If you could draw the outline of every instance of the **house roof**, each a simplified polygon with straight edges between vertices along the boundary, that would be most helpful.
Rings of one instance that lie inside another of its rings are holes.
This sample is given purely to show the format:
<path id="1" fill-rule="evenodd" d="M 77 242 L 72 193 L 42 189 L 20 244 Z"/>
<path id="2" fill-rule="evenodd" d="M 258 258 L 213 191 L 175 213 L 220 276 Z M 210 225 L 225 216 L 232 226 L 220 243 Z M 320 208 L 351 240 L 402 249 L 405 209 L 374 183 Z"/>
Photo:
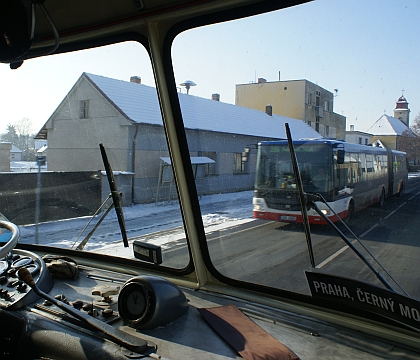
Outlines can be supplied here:
<path id="1" fill-rule="evenodd" d="M 391 116 L 384 114 L 366 131 L 375 135 L 401 135 L 405 131 L 410 131 L 409 127 L 408 127 L 400 120 Z"/>
<path id="2" fill-rule="evenodd" d="M 22 150 L 17 147 L 16 146 L 12 144 L 12 148 L 11 148 L 10 152 L 17 153 L 22 153 Z"/>
<path id="3" fill-rule="evenodd" d="M 285 123 L 289 123 L 290 130 L 293 138 L 321 138 L 321 135 L 303 121 L 276 115 L 270 116 L 260 111 L 186 94 L 178 93 L 180 104 L 182 110 L 185 128 L 264 137 L 271 138 L 286 138 Z M 150 124 L 161 125 L 162 123 L 156 89 L 145 85 L 114 79 L 92 74 L 85 73 L 81 76 L 86 76 L 129 120 L 141 124 Z"/>

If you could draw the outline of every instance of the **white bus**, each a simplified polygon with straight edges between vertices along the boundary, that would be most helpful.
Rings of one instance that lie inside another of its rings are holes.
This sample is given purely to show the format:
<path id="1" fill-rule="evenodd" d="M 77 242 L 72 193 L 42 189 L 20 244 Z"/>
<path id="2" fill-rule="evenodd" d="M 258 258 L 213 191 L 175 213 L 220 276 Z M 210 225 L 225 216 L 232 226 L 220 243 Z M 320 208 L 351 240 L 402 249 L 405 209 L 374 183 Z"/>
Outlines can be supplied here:
<path id="1" fill-rule="evenodd" d="M 407 162 L 405 153 L 373 146 L 353 144 L 340 141 L 322 140 L 301 140 L 293 142 L 305 192 L 319 194 L 327 201 L 328 205 L 318 202 L 318 206 L 331 221 L 338 221 L 338 217 L 349 220 L 355 212 L 374 204 L 383 205 L 386 197 L 396 194 L 401 194 L 407 183 Z M 260 142 L 258 149 L 255 186 L 254 191 L 253 206 L 254 218 L 291 222 L 302 222 L 301 210 L 287 141 Z M 322 217 L 312 209 L 308 209 L 309 222 L 315 224 L 326 224 Z"/>

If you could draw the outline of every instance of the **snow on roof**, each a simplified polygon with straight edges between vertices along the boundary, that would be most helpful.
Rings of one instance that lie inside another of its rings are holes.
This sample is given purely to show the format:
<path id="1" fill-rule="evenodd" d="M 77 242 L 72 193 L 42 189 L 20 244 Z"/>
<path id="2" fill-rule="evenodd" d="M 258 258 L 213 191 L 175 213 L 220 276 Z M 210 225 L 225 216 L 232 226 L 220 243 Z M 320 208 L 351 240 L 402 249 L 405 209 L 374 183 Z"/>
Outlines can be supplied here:
<path id="1" fill-rule="evenodd" d="M 207 157 L 190 157 L 191 164 L 194 165 L 199 165 L 206 164 L 215 163 L 215 161 Z M 171 165 L 171 161 L 170 157 L 160 157 L 161 160 L 166 164 Z"/>
<path id="2" fill-rule="evenodd" d="M 366 131 L 375 135 L 402 135 L 403 132 L 409 130 L 407 131 L 411 130 L 400 120 L 391 116 L 384 114 Z"/>
<path id="3" fill-rule="evenodd" d="M 186 94 L 178 93 L 184 121 L 185 128 L 263 137 L 272 138 L 286 138 L 285 123 L 289 123 L 292 137 L 296 139 L 305 138 L 322 138 L 321 135 L 303 121 L 276 115 L 270 116 L 260 111 Z M 103 93 L 113 104 L 131 120 L 138 123 L 162 125 L 161 117 L 157 95 L 155 88 L 141 84 L 118 80 L 96 75 L 84 73 Z"/>
<path id="4" fill-rule="evenodd" d="M 22 150 L 17 147 L 16 146 L 12 144 L 12 148 L 11 148 L 10 152 L 17 153 L 22 153 Z"/>

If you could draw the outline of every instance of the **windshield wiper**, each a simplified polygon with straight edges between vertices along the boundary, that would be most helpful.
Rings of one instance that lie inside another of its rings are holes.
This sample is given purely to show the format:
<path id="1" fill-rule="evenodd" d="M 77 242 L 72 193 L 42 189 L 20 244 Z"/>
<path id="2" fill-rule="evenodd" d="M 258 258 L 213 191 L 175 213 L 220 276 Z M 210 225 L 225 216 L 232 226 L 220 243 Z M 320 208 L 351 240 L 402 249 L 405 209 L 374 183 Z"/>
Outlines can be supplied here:
<path id="1" fill-rule="evenodd" d="M 315 261 L 313 251 L 311 235 L 306 205 L 307 205 L 307 200 L 305 194 L 303 190 L 303 186 L 300 172 L 298 166 L 296 155 L 294 149 L 292 138 L 290 130 L 288 123 L 285 123 L 286 131 L 287 138 L 290 152 L 292 165 L 295 179 L 298 196 L 301 208 L 302 216 L 302 221 L 304 228 L 307 244 L 311 266 L 314 268 L 315 266 Z"/>
<path id="2" fill-rule="evenodd" d="M 101 217 L 93 228 L 80 244 L 77 246 L 76 250 L 83 250 L 83 249 L 93 234 L 110 211 L 114 206 L 116 213 L 124 245 L 124 247 L 128 247 L 128 241 L 124 217 L 122 208 L 121 199 L 122 193 L 118 191 L 117 187 L 109 161 L 103 144 L 99 144 L 100 150 L 108 180 L 111 192 L 108 197 L 101 205 L 92 217 L 92 218 L 84 228 L 81 233 L 83 233 L 94 217 L 101 211 L 108 199 L 112 198 L 112 203 Z M 81 236 L 79 234 L 79 238 L 74 242 L 73 247 Z"/>
<path id="3" fill-rule="evenodd" d="M 340 219 L 341 223 L 348 229 L 355 239 L 372 258 L 381 268 L 392 280 L 401 290 L 407 297 L 411 297 L 405 290 L 392 276 L 379 261 L 341 219 L 328 204 L 326 200 L 319 194 L 309 194 L 313 197 L 308 201 L 308 205 L 312 207 L 337 233 L 356 254 L 362 259 L 369 268 L 384 285 L 390 290 L 396 293 L 397 292 L 392 286 L 379 272 L 368 260 L 341 231 L 319 208 L 314 201 L 320 201 L 324 203 L 332 212 L 336 216 Z"/>
<path id="4" fill-rule="evenodd" d="M 108 180 L 111 192 L 113 202 L 119 224 L 123 240 L 124 247 L 129 247 L 128 242 L 124 217 L 121 203 L 120 194 L 118 191 L 117 187 L 109 161 L 104 147 L 102 143 L 99 145 L 104 165 Z"/>

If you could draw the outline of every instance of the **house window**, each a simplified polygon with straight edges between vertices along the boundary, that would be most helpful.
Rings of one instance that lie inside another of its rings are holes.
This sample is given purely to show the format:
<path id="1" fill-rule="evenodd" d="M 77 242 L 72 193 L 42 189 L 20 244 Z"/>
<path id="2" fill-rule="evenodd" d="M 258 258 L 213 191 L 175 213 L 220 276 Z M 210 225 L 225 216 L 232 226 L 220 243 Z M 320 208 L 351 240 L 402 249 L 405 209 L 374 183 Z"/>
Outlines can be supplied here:
<path id="1" fill-rule="evenodd" d="M 320 131 L 320 119 L 321 118 L 317 117 L 316 118 L 315 130 L 318 132 Z"/>
<path id="2" fill-rule="evenodd" d="M 80 101 L 80 118 L 83 119 L 87 119 L 89 116 L 89 101 L 87 100 L 84 100 Z"/>
<path id="3" fill-rule="evenodd" d="M 242 153 L 234 153 L 233 172 L 235 174 L 239 174 L 248 172 L 247 171 L 246 167 L 247 162 L 242 161 Z"/>
<path id="4" fill-rule="evenodd" d="M 329 102 L 330 101 L 326 100 L 324 102 L 324 111 L 329 111 Z"/>
<path id="5" fill-rule="evenodd" d="M 368 138 L 365 138 L 365 145 L 368 145 L 369 143 Z"/>
<path id="6" fill-rule="evenodd" d="M 312 104 L 312 93 L 308 92 L 307 95 L 307 104 L 311 106 Z"/>
<path id="7" fill-rule="evenodd" d="M 358 139 L 358 143 L 361 144 L 362 144 L 362 139 L 360 136 Z"/>
<path id="8" fill-rule="evenodd" d="M 329 126 L 325 126 L 325 136 L 329 136 Z"/>
<path id="9" fill-rule="evenodd" d="M 208 163 L 210 164 L 205 164 L 205 176 L 211 176 L 216 175 L 215 167 L 215 163 Z M 198 154 L 198 156 L 205 157 L 207 157 L 215 161 L 216 161 L 216 152 L 203 151 L 199 151 Z"/>

